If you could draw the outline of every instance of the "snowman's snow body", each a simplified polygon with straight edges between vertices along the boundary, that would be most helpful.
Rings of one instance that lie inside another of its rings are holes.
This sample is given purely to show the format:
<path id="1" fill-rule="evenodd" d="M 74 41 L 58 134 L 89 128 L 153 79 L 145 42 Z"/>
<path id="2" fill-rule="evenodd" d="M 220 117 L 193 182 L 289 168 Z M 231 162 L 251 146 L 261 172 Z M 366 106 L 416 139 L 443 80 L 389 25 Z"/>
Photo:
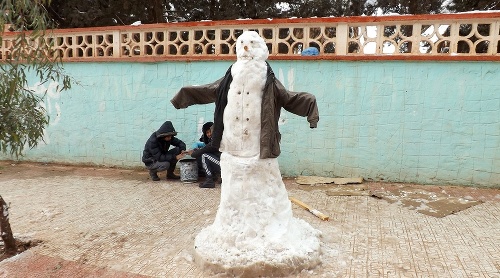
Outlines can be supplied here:
<path id="1" fill-rule="evenodd" d="M 254 276 L 286 275 L 292 272 L 314 266 L 319 263 L 320 243 L 320 233 L 304 221 L 293 217 L 291 205 L 281 175 L 277 158 L 259 159 L 260 149 L 261 113 L 267 113 L 261 110 L 263 89 L 266 81 L 268 51 L 263 39 L 256 32 L 246 31 L 237 40 L 237 60 L 232 67 L 231 73 L 233 78 L 227 96 L 228 102 L 223 115 L 224 129 L 220 146 L 221 156 L 221 201 L 213 224 L 205 228 L 195 238 L 195 253 L 204 266 L 212 266 L 215 271 L 221 271 L 237 275 L 244 273 Z"/>

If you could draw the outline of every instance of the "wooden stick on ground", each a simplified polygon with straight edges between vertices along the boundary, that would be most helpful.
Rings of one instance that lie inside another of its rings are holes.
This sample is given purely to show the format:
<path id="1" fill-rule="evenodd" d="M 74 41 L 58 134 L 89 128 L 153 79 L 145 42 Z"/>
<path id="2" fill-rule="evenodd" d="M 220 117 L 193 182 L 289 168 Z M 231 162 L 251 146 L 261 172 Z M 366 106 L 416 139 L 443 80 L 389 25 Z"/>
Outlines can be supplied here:
<path id="1" fill-rule="evenodd" d="M 289 198 L 293 204 L 294 203 L 301 207 L 305 209 L 322 220 L 324 221 L 328 221 L 330 217 L 312 208 L 308 205 L 297 199 L 293 197 L 289 197 Z"/>

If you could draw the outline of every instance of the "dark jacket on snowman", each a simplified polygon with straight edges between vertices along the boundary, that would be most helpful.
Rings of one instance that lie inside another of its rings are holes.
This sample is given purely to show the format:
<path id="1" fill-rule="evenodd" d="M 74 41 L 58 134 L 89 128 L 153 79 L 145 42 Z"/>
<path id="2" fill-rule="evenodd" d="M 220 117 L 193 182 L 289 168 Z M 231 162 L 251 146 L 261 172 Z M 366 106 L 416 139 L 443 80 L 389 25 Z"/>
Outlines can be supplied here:
<path id="1" fill-rule="evenodd" d="M 280 145 L 281 135 L 279 132 L 278 122 L 282 108 L 294 114 L 301 116 L 306 116 L 311 128 L 316 128 L 319 120 L 319 116 L 317 104 L 315 96 L 311 94 L 302 92 L 298 93 L 286 90 L 279 80 L 275 76 L 269 64 L 267 64 L 267 77 L 262 98 L 261 117 L 260 156 L 261 159 L 270 158 L 277 158 L 280 154 Z M 206 104 L 215 102 L 214 122 L 211 146 L 219 148 L 224 128 L 223 117 L 224 110 L 227 104 L 227 94 L 232 81 L 231 66 L 227 71 L 224 77 L 210 84 L 198 86 L 188 86 L 181 88 L 171 101 L 175 108 L 180 109 L 196 104 Z"/>
<path id="2" fill-rule="evenodd" d="M 142 160 L 145 165 L 148 166 L 152 165 L 155 162 L 162 162 L 169 161 L 176 162 L 175 156 L 179 154 L 181 150 L 182 151 L 186 150 L 186 144 L 182 141 L 174 136 L 178 134 L 175 130 L 171 121 L 165 121 L 162 125 L 157 131 L 151 134 L 145 145 L 143 152 Z M 178 151 L 174 152 L 169 150 L 171 146 L 177 147 Z M 173 136 L 170 141 L 165 141 L 164 138 L 169 135 Z"/>

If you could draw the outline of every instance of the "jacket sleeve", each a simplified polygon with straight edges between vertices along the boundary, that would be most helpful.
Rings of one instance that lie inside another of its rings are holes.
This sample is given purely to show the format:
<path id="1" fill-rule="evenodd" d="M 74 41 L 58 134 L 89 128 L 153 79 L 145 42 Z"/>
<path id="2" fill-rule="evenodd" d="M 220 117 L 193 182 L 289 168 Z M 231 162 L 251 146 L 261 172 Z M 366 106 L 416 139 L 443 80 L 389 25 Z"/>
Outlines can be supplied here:
<path id="1" fill-rule="evenodd" d="M 171 144 L 172 145 L 177 147 L 182 150 L 180 151 L 185 151 L 186 149 L 186 145 L 183 141 L 176 137 L 172 137 Z"/>
<path id="2" fill-rule="evenodd" d="M 209 144 L 204 147 L 199 149 L 194 150 L 191 155 L 192 157 L 196 158 L 201 157 L 202 154 L 207 153 L 219 153 L 218 148 L 215 147 L 210 144 Z"/>
<path id="3" fill-rule="evenodd" d="M 174 160 L 175 156 L 179 154 L 173 149 L 168 150 L 170 151 L 165 152 L 161 152 L 159 145 L 158 147 L 158 151 L 157 155 L 155 155 L 157 161 L 170 161 Z M 185 151 L 186 150 L 186 146 L 184 142 L 176 137 L 172 137 L 170 144 L 172 146 L 178 147 L 181 151 Z"/>
<path id="4" fill-rule="evenodd" d="M 297 115 L 302 116 L 307 116 L 307 120 L 310 124 L 310 128 L 316 128 L 319 120 L 319 114 L 316 100 L 315 96 L 309 93 L 301 92 L 299 93 L 286 90 L 279 80 L 275 78 L 275 89 L 280 101 L 283 108 L 288 111 Z"/>
<path id="5" fill-rule="evenodd" d="M 206 104 L 215 102 L 217 95 L 217 90 L 223 78 L 209 84 L 196 86 L 190 86 L 182 87 L 179 91 L 171 100 L 171 102 L 176 109 L 186 108 L 189 106 L 196 104 Z"/>

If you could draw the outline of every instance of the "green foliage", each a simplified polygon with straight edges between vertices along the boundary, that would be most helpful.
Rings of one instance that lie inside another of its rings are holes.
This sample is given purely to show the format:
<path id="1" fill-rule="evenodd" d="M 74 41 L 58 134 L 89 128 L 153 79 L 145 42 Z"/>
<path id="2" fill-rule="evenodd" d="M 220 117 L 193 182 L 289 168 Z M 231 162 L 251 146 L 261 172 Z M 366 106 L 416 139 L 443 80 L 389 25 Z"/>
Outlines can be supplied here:
<path id="1" fill-rule="evenodd" d="M 93 27 L 100 26 L 129 25 L 136 21 L 140 21 L 144 24 L 168 22 L 198 21 L 205 20 L 229 20 L 247 18 L 255 19 L 301 17 L 333 17 L 368 15 L 373 15 L 375 11 L 380 10 L 386 13 L 411 14 L 435 14 L 445 12 L 463 12 L 477 10 L 489 10 L 500 9 L 500 0 L 456 0 L 452 1 L 438 0 L 379 0 L 375 1 L 369 0 L 245 0 L 211 0 L 207 1 L 189 0 L 151 0 L 147 1 L 139 0 L 52 0 L 48 9 L 50 16 L 56 23 L 58 28 Z M 445 2 L 447 7 L 442 7 Z"/>
<path id="2" fill-rule="evenodd" d="M 34 73 L 40 85 L 51 81 L 58 82 L 62 81 L 62 86 L 57 90 L 65 90 L 71 88 L 71 78 L 65 74 L 60 60 L 53 55 L 52 46 L 53 42 L 47 32 L 51 27 L 44 5 L 51 1 L 35 0 L 3 0 L 0 5 L 0 11 L 3 11 L 3 15 L 0 19 L 0 27 L 2 31 L 0 41 L 4 47 L 0 64 L 0 113 L 1 117 L 0 126 L 0 149 L 4 154 L 9 153 L 17 158 L 22 154 L 25 147 L 34 148 L 43 138 L 43 131 L 49 122 L 49 118 L 44 108 L 43 98 L 44 94 L 38 95 L 29 87 L 28 76 Z M 10 26 L 12 33 L 4 32 L 4 26 Z"/>
<path id="3" fill-rule="evenodd" d="M 88 0 L 84 1 L 78 0 L 52 0 L 48 8 L 49 15 L 56 23 L 58 28 L 68 28 L 122 25 L 129 25 L 136 21 L 140 21 L 144 24 L 149 23 L 159 23 L 166 22 L 165 12 L 168 2 L 164 0 L 150 0 L 146 1 L 140 0 Z"/>
<path id="4" fill-rule="evenodd" d="M 450 11 L 455 12 L 463 12 L 479 10 L 499 10 L 500 8 L 500 1 L 498 0 L 472 0 L 474 1 L 468 0 L 455 0 L 448 3 L 447 7 Z"/>
<path id="5" fill-rule="evenodd" d="M 442 10 L 442 6 L 445 0 L 422 0 L 418 1 L 412 0 L 378 0 L 377 5 L 381 8 L 384 13 L 411 14 L 439 14 Z"/>

